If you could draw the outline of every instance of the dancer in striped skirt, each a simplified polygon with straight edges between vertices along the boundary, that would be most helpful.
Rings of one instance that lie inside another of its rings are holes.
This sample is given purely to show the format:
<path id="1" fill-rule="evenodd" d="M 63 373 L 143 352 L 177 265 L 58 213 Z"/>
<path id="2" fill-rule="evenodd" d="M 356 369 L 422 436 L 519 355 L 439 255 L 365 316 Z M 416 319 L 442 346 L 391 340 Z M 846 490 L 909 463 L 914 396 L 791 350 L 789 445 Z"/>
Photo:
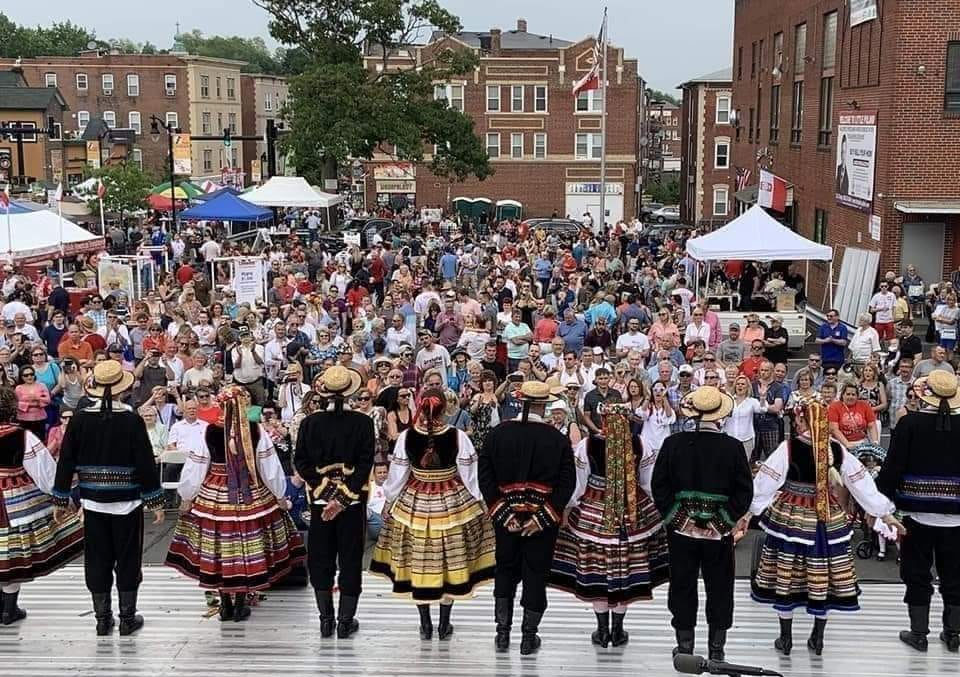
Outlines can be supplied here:
<path id="1" fill-rule="evenodd" d="M 575 448 L 577 471 L 577 488 L 568 506 L 566 518 L 558 536 L 550 578 L 550 585 L 574 594 L 577 598 L 593 604 L 598 625 L 591 642 L 602 647 L 625 645 L 629 638 L 623 627 L 627 607 L 634 601 L 651 599 L 653 589 L 667 581 L 669 576 L 667 540 L 661 517 L 650 497 L 650 484 L 656 457 L 655 449 L 645 450 L 638 437 L 632 435 L 625 410 L 620 412 L 617 405 L 607 405 L 603 416 L 605 437 L 590 436 Z"/>
<path id="2" fill-rule="evenodd" d="M 218 590 L 220 595 L 220 620 L 241 622 L 252 613 L 246 601 L 247 592 L 265 589 L 288 574 L 306 555 L 302 539 L 287 511 L 291 503 L 285 498 L 286 477 L 268 433 L 246 419 L 251 397 L 243 387 L 229 386 L 217 397 L 223 407 L 223 420 L 207 427 L 205 436 L 206 448 L 189 454 L 183 469 L 178 490 L 183 500 L 182 512 L 165 563 L 199 582 L 201 587 Z"/>
<path id="3" fill-rule="evenodd" d="M 869 515 L 881 518 L 877 523 L 902 532 L 903 526 L 893 517 L 894 505 L 878 491 L 870 474 L 857 459 L 829 437 L 825 406 L 818 399 L 810 398 L 802 401 L 794 412 L 793 439 L 783 442 L 760 467 L 754 481 L 754 497 L 750 510 L 738 526 L 741 533 L 746 529 L 751 517 L 762 513 L 759 525 L 766 533 L 757 570 L 752 583 L 752 596 L 755 601 L 773 605 L 780 619 L 780 635 L 774 644 L 777 651 L 789 656 L 792 646 L 792 622 L 794 610 L 803 606 L 814 618 L 814 627 L 807 644 L 809 649 L 821 656 L 827 615 L 831 611 L 858 611 L 859 589 L 850 548 L 851 528 L 846 512 L 829 491 L 829 474 L 832 467 L 840 473 L 844 486 Z"/>
<path id="4" fill-rule="evenodd" d="M 468 437 L 462 432 L 445 424 L 445 399 L 442 391 L 429 389 L 424 392 L 414 426 L 401 434 L 396 443 L 388 478 L 383 488 L 388 504 L 384 511 L 386 518 L 373 554 L 370 571 L 392 580 L 395 594 L 411 597 L 416 602 L 420 616 L 420 638 L 430 640 L 433 632 L 430 603 L 440 601 L 438 639 L 445 640 L 454 632 L 450 620 L 454 599 L 470 597 L 475 587 L 493 579 L 496 547 L 493 527 L 482 506 L 477 477 L 477 455 Z"/>
<path id="5" fill-rule="evenodd" d="M 77 513 L 70 513 L 57 523 L 53 518 L 53 504 L 50 495 L 55 479 L 56 463 L 42 442 L 32 433 L 12 423 L 17 412 L 16 397 L 12 389 L 3 386 L 0 390 L 0 608 L 2 625 L 10 625 L 26 617 L 26 612 L 17 605 L 21 584 L 51 573 L 81 555 L 83 550 L 83 528 Z"/>

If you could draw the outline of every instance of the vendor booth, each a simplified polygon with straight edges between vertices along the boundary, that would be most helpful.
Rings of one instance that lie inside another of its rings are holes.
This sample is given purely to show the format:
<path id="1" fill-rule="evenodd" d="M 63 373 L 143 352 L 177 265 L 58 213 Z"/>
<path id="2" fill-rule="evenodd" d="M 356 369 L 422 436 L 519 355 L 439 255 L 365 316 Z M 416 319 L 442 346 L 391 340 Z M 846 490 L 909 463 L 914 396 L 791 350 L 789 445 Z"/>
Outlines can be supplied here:
<path id="1" fill-rule="evenodd" d="M 61 252 L 65 257 L 105 250 L 103 236 L 91 233 L 66 218 L 60 218 L 57 214 L 46 209 L 42 209 L 30 211 L 23 207 L 16 209 L 11 205 L 9 221 L 5 218 L 0 221 L 6 228 L 0 226 L 0 257 L 4 256 L 18 263 L 27 263 L 61 257 Z"/>
<path id="2" fill-rule="evenodd" d="M 507 220 L 521 220 L 523 213 L 523 204 L 514 200 L 499 200 L 496 204 L 496 221 L 499 222 Z"/>
<path id="3" fill-rule="evenodd" d="M 733 221 L 713 232 L 687 241 L 686 250 L 691 257 L 702 263 L 730 260 L 769 262 L 774 261 L 807 261 L 805 281 L 809 281 L 809 260 L 830 262 L 829 280 L 833 279 L 832 259 L 833 253 L 832 248 L 809 240 L 791 230 L 772 217 L 760 205 L 755 205 Z M 784 327 L 789 333 L 789 348 L 797 349 L 803 346 L 807 333 L 807 310 L 797 310 L 788 297 L 776 297 L 776 313 L 782 317 Z M 747 313 L 731 310 L 718 312 L 721 336 L 726 336 L 730 322 L 737 322 L 744 326 Z M 833 302 L 833 291 L 831 283 L 829 293 L 831 306 Z M 709 290 L 709 278 L 706 285 Z"/>
<path id="4" fill-rule="evenodd" d="M 313 187 L 303 177 L 288 177 L 274 176 L 262 185 L 242 195 L 242 200 L 263 207 L 294 208 L 309 208 L 318 210 L 325 228 L 329 229 L 338 223 L 337 215 L 338 207 L 344 200 L 342 196 L 325 193 Z"/>
<path id="5" fill-rule="evenodd" d="M 257 223 L 270 221 L 274 218 L 271 210 L 251 203 L 235 195 L 228 189 L 224 189 L 219 195 L 210 199 L 199 203 L 180 214 L 180 220 L 224 221 L 227 226 L 227 238 L 232 240 L 253 237 L 257 234 Z"/>

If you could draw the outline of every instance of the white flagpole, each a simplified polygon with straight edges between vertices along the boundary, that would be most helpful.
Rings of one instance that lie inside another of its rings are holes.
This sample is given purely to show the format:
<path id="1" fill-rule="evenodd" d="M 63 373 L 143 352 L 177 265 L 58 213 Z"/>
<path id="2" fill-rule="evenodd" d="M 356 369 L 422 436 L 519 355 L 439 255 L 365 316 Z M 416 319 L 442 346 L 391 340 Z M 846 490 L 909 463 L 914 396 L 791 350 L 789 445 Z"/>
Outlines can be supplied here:
<path id="1" fill-rule="evenodd" d="M 600 235 L 605 237 L 606 213 L 605 205 L 606 201 L 606 143 L 607 101 L 606 85 L 607 75 L 607 44 L 608 40 L 607 21 L 607 9 L 605 8 L 602 28 L 600 76 L 601 108 L 601 164 L 600 171 L 601 175 L 600 182 L 601 189 L 600 194 Z"/>
<path id="2" fill-rule="evenodd" d="M 12 266 L 14 259 L 12 249 L 12 233 L 10 213 L 10 205 L 9 196 L 7 197 L 6 208 L 7 234 L 8 234 L 8 254 L 10 259 L 10 263 Z"/>
<path id="3" fill-rule="evenodd" d="M 98 196 L 100 213 L 101 229 L 101 235 L 105 237 L 105 221 L 103 199 Z"/>
<path id="4" fill-rule="evenodd" d="M 59 273 L 59 278 L 62 284 L 64 272 L 64 265 L 63 228 L 62 205 L 62 195 L 61 199 L 57 201 L 59 221 L 59 244 L 60 256 L 58 261 Z"/>

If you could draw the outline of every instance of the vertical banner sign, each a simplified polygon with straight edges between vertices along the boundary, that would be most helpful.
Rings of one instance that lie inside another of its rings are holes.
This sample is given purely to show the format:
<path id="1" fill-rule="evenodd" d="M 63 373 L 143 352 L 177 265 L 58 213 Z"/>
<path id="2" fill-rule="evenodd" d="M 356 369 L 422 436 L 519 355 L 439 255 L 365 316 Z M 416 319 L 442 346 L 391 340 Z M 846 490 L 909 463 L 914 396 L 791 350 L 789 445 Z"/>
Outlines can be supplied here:
<path id="1" fill-rule="evenodd" d="M 244 259 L 235 262 L 233 286 L 238 304 L 247 303 L 252 307 L 259 301 L 263 300 L 262 268 L 261 261 L 257 259 Z"/>
<path id="2" fill-rule="evenodd" d="M 839 122 L 837 128 L 837 148 L 835 190 L 837 204 L 870 213 L 873 199 L 875 167 L 877 124 L 877 112 L 866 113 L 854 111 L 839 113 Z"/>
<path id="3" fill-rule="evenodd" d="M 63 170 L 63 153 L 62 149 L 50 149 L 51 170 L 54 183 L 60 183 L 64 181 Z"/>
<path id="4" fill-rule="evenodd" d="M 877 215 L 870 215 L 869 225 L 871 238 L 876 241 L 880 241 L 881 227 L 881 216 Z"/>
<path id="5" fill-rule="evenodd" d="M 99 169 L 101 166 L 100 142 L 97 140 L 86 141 L 86 161 L 89 166 L 94 169 Z"/>
<path id="6" fill-rule="evenodd" d="M 189 134 L 175 134 L 173 140 L 174 164 L 174 173 L 180 175 L 192 175 L 191 138 Z"/>
<path id="7" fill-rule="evenodd" d="M 252 183 L 259 184 L 261 180 L 261 162 L 258 158 L 254 160 L 251 160 L 251 179 Z"/>
<path id="8" fill-rule="evenodd" d="M 850 0 L 850 27 L 873 20 L 878 18 L 877 0 Z"/>

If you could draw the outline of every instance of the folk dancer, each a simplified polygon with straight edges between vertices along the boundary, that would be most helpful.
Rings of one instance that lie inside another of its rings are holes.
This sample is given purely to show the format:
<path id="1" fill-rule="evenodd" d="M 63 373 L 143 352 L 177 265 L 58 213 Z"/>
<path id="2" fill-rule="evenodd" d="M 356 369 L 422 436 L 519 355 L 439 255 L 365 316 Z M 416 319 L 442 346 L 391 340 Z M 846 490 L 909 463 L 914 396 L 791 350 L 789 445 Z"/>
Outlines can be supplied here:
<path id="1" fill-rule="evenodd" d="M 591 637 L 593 643 L 603 647 L 625 645 L 630 638 L 623 625 L 627 607 L 635 601 L 652 599 L 652 589 L 667 582 L 669 571 L 667 540 L 661 516 L 650 497 L 652 474 L 657 455 L 656 450 L 644 448 L 638 436 L 632 435 L 627 405 L 606 405 L 602 407 L 603 436 L 590 436 L 576 446 L 577 487 L 568 505 L 557 541 L 550 577 L 550 585 L 574 594 L 580 600 L 592 603 L 597 619 L 597 629 Z"/>
<path id="2" fill-rule="evenodd" d="M 143 419 L 128 406 L 114 399 L 133 385 L 134 376 L 117 362 L 108 360 L 96 365 L 87 392 L 93 400 L 92 405 L 75 413 L 63 439 L 54 486 L 55 519 L 67 519 L 74 476 L 78 476 L 81 505 L 84 512 L 84 563 L 86 584 L 93 597 L 97 635 L 109 635 L 113 626 L 111 592 L 115 572 L 119 599 L 120 635 L 131 635 L 144 625 L 143 617 L 136 614 L 138 590 L 142 579 L 143 508 L 154 511 L 154 525 L 164 522 L 163 495 L 150 441 Z"/>
<path id="3" fill-rule="evenodd" d="M 495 615 L 497 629 L 495 643 L 498 652 L 509 649 L 515 592 L 518 582 L 523 581 L 522 606 L 524 610 L 522 625 L 521 655 L 534 654 L 542 644 L 537 631 L 547 605 L 546 586 L 562 514 L 575 489 L 576 479 L 573 452 L 569 438 L 543 420 L 546 404 L 556 400 L 559 388 L 540 382 L 526 381 L 514 395 L 524 405 L 519 419 L 503 422 L 490 431 L 478 458 L 479 484 L 496 534 Z"/>
<path id="4" fill-rule="evenodd" d="M 298 433 L 293 465 L 308 486 L 307 495 L 312 508 L 308 537 L 308 566 L 320 617 L 322 637 L 331 637 L 335 628 L 339 639 L 348 638 L 358 630 L 359 624 L 355 617 L 361 590 L 362 566 L 366 527 L 366 502 L 376 443 L 373 420 L 362 412 L 344 410 L 344 400 L 358 391 L 363 380 L 358 371 L 336 365 L 325 370 L 319 380 L 322 396 L 330 401 L 330 409 L 312 413 L 303 420 Z M 338 565 L 339 609 L 335 619 L 332 591 Z"/>
<path id="5" fill-rule="evenodd" d="M 467 435 L 445 423 L 446 402 L 443 391 L 430 388 L 423 393 L 414 424 L 397 439 L 388 477 L 383 487 L 388 503 L 384 510 L 385 520 L 374 552 L 370 571 L 392 580 L 394 594 L 410 597 L 416 603 L 420 616 L 420 638 L 430 640 L 433 633 L 430 602 L 440 601 L 438 639 L 445 640 L 452 634 L 451 613 L 454 599 L 471 597 L 475 587 L 493 579 L 496 547 L 493 527 L 481 503 L 482 499 L 477 480 L 477 455 Z"/>
<path id="6" fill-rule="evenodd" d="M 652 482 L 653 498 L 667 528 L 670 557 L 670 578 L 668 602 L 677 641 L 674 653 L 694 653 L 698 603 L 698 576 L 703 575 L 706 592 L 706 614 L 709 630 L 709 659 L 723 661 L 726 636 L 733 619 L 735 566 L 733 531 L 740 518 L 748 509 L 753 495 L 752 476 L 742 442 L 721 432 L 722 421 L 730 414 L 734 406 L 732 397 L 711 386 L 702 386 L 684 397 L 679 404 L 681 415 L 693 422 L 693 430 L 676 433 L 665 440 L 656 461 Z"/>

